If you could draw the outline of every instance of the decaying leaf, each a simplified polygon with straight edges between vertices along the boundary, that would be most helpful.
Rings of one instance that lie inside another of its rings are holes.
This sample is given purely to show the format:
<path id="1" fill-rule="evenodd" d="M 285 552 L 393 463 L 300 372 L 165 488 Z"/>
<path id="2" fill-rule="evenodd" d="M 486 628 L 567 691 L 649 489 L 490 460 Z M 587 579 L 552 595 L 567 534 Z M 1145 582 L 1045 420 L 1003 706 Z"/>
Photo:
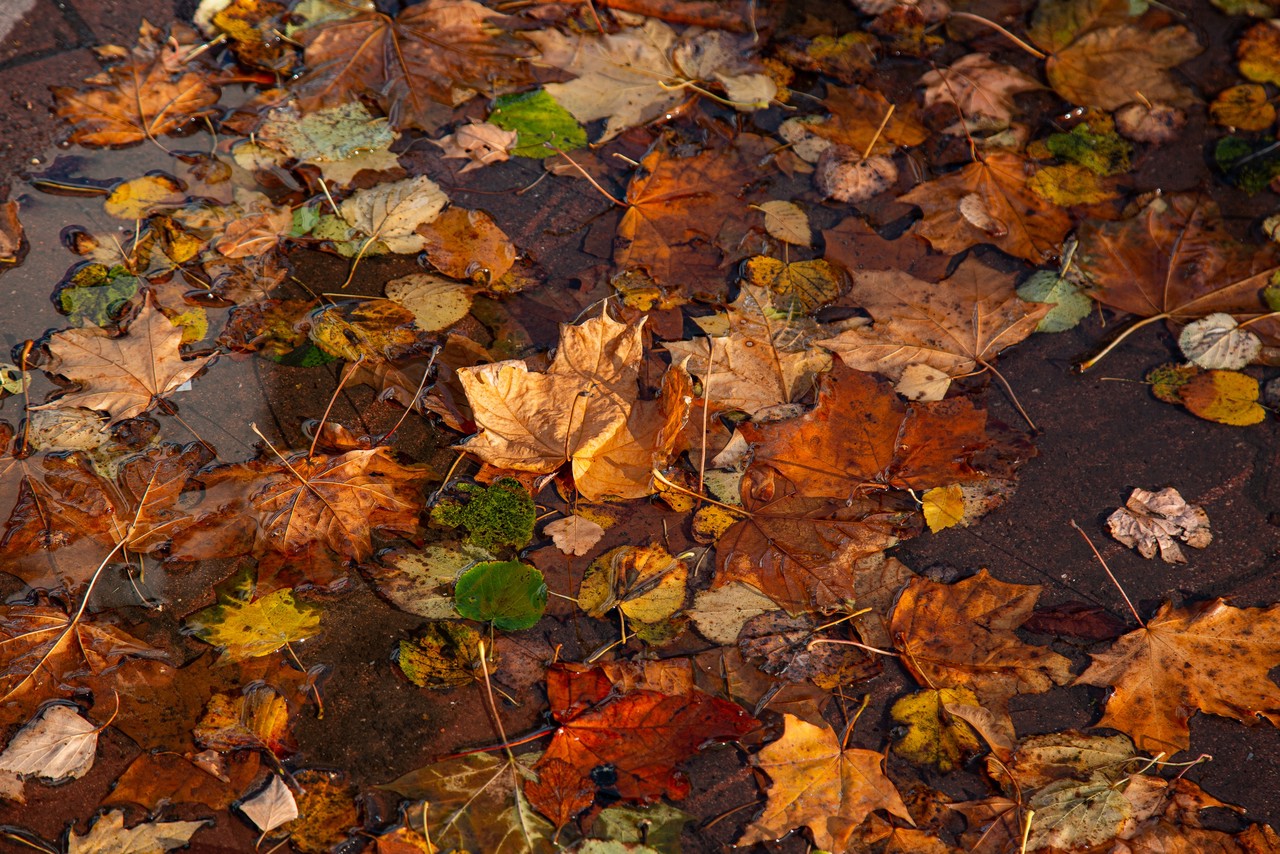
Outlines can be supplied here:
<path id="1" fill-rule="evenodd" d="M 472 281 L 484 285 L 497 281 L 510 270 L 516 259 L 516 250 L 510 239 L 486 212 L 455 207 L 418 226 L 417 233 L 424 239 L 422 248 L 432 266 L 446 275 L 455 279 Z"/>
<path id="2" fill-rule="evenodd" d="M 404 254 L 412 254 L 423 250 L 428 242 L 417 230 L 419 226 L 432 222 L 439 216 L 448 201 L 446 193 L 427 176 L 418 176 L 357 191 L 342 203 L 339 209 L 343 220 L 370 243 L 376 241 L 385 245 L 388 251 Z"/>
<path id="3" fill-rule="evenodd" d="M 688 564 L 671 556 L 661 545 L 655 543 L 645 547 L 621 546 L 606 553 L 593 562 L 584 575 L 578 594 L 578 603 L 589 616 L 599 617 L 616 607 L 630 620 L 643 624 L 658 623 L 674 615 L 684 605 L 689 569 Z"/>
<path id="4" fill-rule="evenodd" d="M 807 723 L 787 713 L 783 736 L 752 757 L 752 764 L 766 772 L 771 780 L 766 808 L 737 841 L 738 845 L 779 839 L 795 827 L 808 827 L 817 848 L 841 850 L 857 826 L 874 811 L 882 809 L 911 823 L 911 816 L 893 784 L 882 771 L 883 757 L 875 751 L 842 747 L 834 730 Z"/>
<path id="5" fill-rule="evenodd" d="M 978 706 L 977 696 L 967 688 L 923 689 L 900 698 L 891 706 L 889 712 L 892 719 L 905 728 L 905 733 L 892 744 L 894 752 L 917 765 L 934 766 L 944 773 L 953 770 L 981 749 L 981 744 L 972 727 L 947 709 L 952 705 Z"/>
<path id="6" fill-rule="evenodd" d="M 111 810 L 97 818 L 90 829 L 82 835 L 72 832 L 68 839 L 67 854 L 149 854 L 153 852 L 165 852 L 186 846 L 197 831 L 206 825 L 207 821 L 166 821 L 144 822 L 125 829 L 123 810 Z"/>
<path id="7" fill-rule="evenodd" d="M 136 417 L 179 389 L 214 360 L 213 356 L 184 360 L 179 349 L 183 332 L 171 323 L 149 298 L 123 335 L 116 337 L 104 329 L 93 327 L 63 330 L 51 336 L 48 346 L 52 357 L 45 369 L 81 384 L 82 389 L 64 394 L 54 402 L 33 408 L 42 409 L 77 406 L 109 412 L 114 422 Z"/>
<path id="8" fill-rule="evenodd" d="M 919 81 L 924 87 L 924 106 L 928 108 L 938 104 L 947 105 L 960 113 L 960 119 L 947 129 L 947 133 L 960 134 L 966 130 L 999 130 L 1008 126 L 1014 115 L 1014 95 L 1043 88 L 1040 83 L 1014 67 L 997 62 L 985 53 L 974 53 L 961 57 L 946 68 L 929 71 Z"/>
<path id="9" fill-rule="evenodd" d="M 1107 519 L 1108 529 L 1113 537 L 1128 547 L 1136 547 L 1143 557 L 1153 558 L 1158 548 L 1162 560 L 1167 563 L 1186 563 L 1186 559 L 1174 538 L 1180 539 L 1192 548 L 1205 549 L 1212 540 L 1208 517 L 1201 506 L 1188 504 L 1174 487 L 1166 487 L 1158 492 L 1136 488 L 1126 502 L 1125 507 L 1116 510 Z"/>
<path id="10" fill-rule="evenodd" d="M 297 818 L 298 814 L 297 804 L 292 792 L 277 775 L 272 775 L 268 784 L 261 791 L 239 805 L 239 809 L 247 817 L 264 833 L 269 833 L 284 824 Z"/>
<path id="11" fill-rule="evenodd" d="M 456 159 L 464 159 L 469 161 L 459 172 L 463 173 L 487 165 L 508 160 L 510 156 L 510 151 L 515 144 L 518 136 L 517 131 L 505 130 L 492 124 L 476 122 L 459 127 L 454 133 L 437 140 L 431 140 L 441 148 L 445 158 Z"/>
<path id="12" fill-rule="evenodd" d="M 1260 388 L 1258 381 L 1253 377 L 1236 371 L 1210 370 L 1198 373 L 1188 378 L 1177 390 L 1177 398 L 1188 410 L 1200 418 L 1234 426 L 1248 426 L 1259 423 L 1265 419 L 1266 411 L 1259 402 Z"/>
<path id="13" fill-rule="evenodd" d="M 51 782 L 80 778 L 92 768 L 96 752 L 98 735 L 101 729 L 80 715 L 75 707 L 63 704 L 54 704 L 45 707 L 41 713 L 16 733 L 0 755 L 0 770 L 24 776 L 38 776 Z"/>
<path id="14" fill-rule="evenodd" d="M 1113 688 L 1100 724 L 1130 734 L 1141 750 L 1174 752 L 1186 749 L 1190 742 L 1188 720 L 1197 710 L 1250 723 L 1263 719 L 1280 726 L 1280 691 L 1267 673 L 1280 662 L 1280 642 L 1276 638 L 1280 607 L 1236 608 L 1219 599 L 1180 609 L 1166 603 L 1143 627 L 1120 638 L 1108 651 L 1093 655 L 1093 662 L 1075 683 Z"/>
<path id="15" fill-rule="evenodd" d="M 1214 313 L 1189 324 L 1183 329 L 1179 337 L 1179 347 L 1188 360 L 1203 368 L 1236 370 L 1244 367 L 1256 359 L 1262 350 L 1262 342 L 1256 335 L 1240 327 L 1230 314 Z"/>
<path id="16" fill-rule="evenodd" d="M 248 600 L 229 598 L 224 602 L 201 611 L 189 618 L 188 625 L 197 637 L 222 649 L 223 660 L 237 660 L 268 655 L 289 644 L 304 640 L 318 632 L 320 621 L 319 609 L 309 604 L 296 602 L 292 590 L 274 590 L 259 599 Z"/>
<path id="17" fill-rule="evenodd" d="M 587 554 L 591 549 L 605 534 L 605 529 L 596 522 L 581 515 L 571 514 L 545 525 L 543 529 L 544 534 L 551 537 L 557 548 L 566 554 L 580 556 Z"/>

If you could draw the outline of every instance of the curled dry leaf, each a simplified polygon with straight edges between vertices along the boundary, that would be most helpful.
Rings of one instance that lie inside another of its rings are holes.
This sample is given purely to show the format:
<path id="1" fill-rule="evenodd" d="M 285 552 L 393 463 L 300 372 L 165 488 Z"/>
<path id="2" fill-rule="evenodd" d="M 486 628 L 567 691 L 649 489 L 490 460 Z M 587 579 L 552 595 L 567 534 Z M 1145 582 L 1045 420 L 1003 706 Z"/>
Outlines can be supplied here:
<path id="1" fill-rule="evenodd" d="M 518 133 L 488 123 L 474 122 L 460 127 L 453 133 L 432 142 L 441 148 L 443 156 L 448 159 L 462 159 L 470 161 L 460 170 L 460 174 L 483 166 L 508 160 L 512 149 L 516 144 Z"/>
<path id="2" fill-rule="evenodd" d="M 1205 549 L 1212 540 L 1208 517 L 1201 506 L 1188 504 L 1174 487 L 1168 487 L 1155 493 L 1137 487 L 1130 496 L 1124 508 L 1117 509 L 1107 519 L 1108 530 L 1114 538 L 1129 547 L 1136 547 L 1143 557 L 1153 558 L 1158 548 L 1162 560 L 1167 563 L 1185 563 L 1186 559 L 1174 538 L 1180 539 L 1192 548 Z"/>
<path id="3" fill-rule="evenodd" d="M 551 537 L 556 547 L 565 554 L 580 556 L 587 554 L 604 535 L 605 529 L 595 522 L 581 515 L 571 514 L 545 525 L 543 529 L 544 534 Z"/>

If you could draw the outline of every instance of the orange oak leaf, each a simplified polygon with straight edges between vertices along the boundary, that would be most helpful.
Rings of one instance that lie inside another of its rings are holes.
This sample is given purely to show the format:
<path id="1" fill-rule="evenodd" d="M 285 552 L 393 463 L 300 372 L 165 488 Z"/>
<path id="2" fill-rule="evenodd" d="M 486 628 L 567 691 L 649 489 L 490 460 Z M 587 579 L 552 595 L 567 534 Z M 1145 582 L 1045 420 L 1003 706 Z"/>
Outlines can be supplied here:
<path id="1" fill-rule="evenodd" d="M 1146 318 L 1167 319 L 1181 324 L 1219 311 L 1242 319 L 1270 312 L 1260 294 L 1280 264 L 1280 249 L 1273 244 L 1260 247 L 1247 245 L 1232 237 L 1223 226 L 1217 205 L 1207 195 L 1182 193 L 1157 197 L 1132 218 L 1115 222 L 1085 221 L 1079 232 L 1078 267 L 1089 280 L 1089 294 L 1102 304 Z M 1251 330 L 1275 340 L 1277 328 L 1270 320 L 1251 325 Z"/>
<path id="2" fill-rule="evenodd" d="M 1264 608 L 1235 608 L 1218 599 L 1185 608 L 1175 608 L 1167 602 L 1145 626 L 1118 639 L 1108 651 L 1095 654 L 1091 665 L 1075 682 L 1113 689 L 1100 725 L 1131 734 L 1139 749 L 1174 752 L 1189 747 L 1189 719 L 1197 710 L 1250 723 L 1263 719 L 1280 726 L 1280 690 L 1267 673 L 1280 662 L 1280 604 Z"/>
<path id="3" fill-rule="evenodd" d="M 510 19 L 473 0 L 427 0 L 407 7 L 396 18 L 377 12 L 364 12 L 302 30 L 297 36 L 304 46 L 307 71 L 294 87 L 304 110 L 335 106 L 366 96 L 380 105 L 396 128 L 418 127 L 429 130 L 437 123 L 433 102 L 450 107 L 471 98 L 474 89 L 489 92 L 531 82 L 531 66 L 526 60 L 530 47 L 499 28 Z"/>
<path id="4" fill-rule="evenodd" d="M 457 370 L 480 433 L 459 446 L 493 466 L 546 474 L 570 461 L 576 488 L 591 501 L 610 494 L 632 499 L 653 493 L 650 471 L 664 466 L 672 454 L 687 414 L 691 395 L 688 377 L 678 367 L 669 373 L 658 401 L 638 401 L 643 321 L 629 326 L 604 315 L 576 326 L 562 325 L 560 344 L 550 368 L 543 372 L 530 372 L 523 361 L 513 360 Z"/>
<path id="5" fill-rule="evenodd" d="M 740 846 L 779 839 L 794 828 L 803 826 L 809 828 L 815 847 L 826 850 L 843 850 L 855 829 L 872 813 L 880 809 L 914 824 L 895 786 L 883 772 L 884 757 L 876 751 L 843 747 L 833 729 L 804 722 L 792 714 L 785 714 L 784 734 L 751 758 L 752 764 L 767 773 L 771 780 L 765 809 L 736 842 Z"/>
<path id="6" fill-rule="evenodd" d="M 678 801 L 690 792 L 690 783 L 675 767 L 710 741 L 736 739 L 757 727 L 759 723 L 738 705 L 694 689 L 681 694 L 666 694 L 643 686 L 625 690 L 611 683 L 601 669 L 568 669 L 559 664 L 548 671 L 548 700 L 559 727 L 534 771 L 553 768 L 556 785 L 526 786 L 525 792 L 535 807 L 549 817 L 562 817 L 567 813 L 560 799 L 565 793 L 582 803 L 581 788 L 607 794 L 610 803 L 618 799 L 646 804 L 664 796 Z M 565 763 L 577 772 L 579 783 L 574 786 L 567 769 L 556 763 Z"/>
<path id="7" fill-rule="evenodd" d="M 942 253 L 954 254 L 978 244 L 990 243 L 1010 254 L 1037 264 L 1056 254 L 1072 223 L 1070 214 L 1047 202 L 1027 187 L 1026 183 L 1033 171 L 1032 165 L 1020 155 L 1010 152 L 994 151 L 958 170 L 918 186 L 900 198 L 902 202 L 919 206 L 924 216 L 914 229 Z"/>
<path id="8" fill-rule="evenodd" d="M 710 149 L 691 157 L 676 158 L 657 147 L 642 160 L 641 170 L 630 180 L 625 200 L 628 206 L 618 226 L 614 262 L 620 267 L 643 267 L 659 283 L 677 283 L 694 292 L 700 287 L 716 295 L 724 290 L 723 252 L 729 261 L 738 256 L 725 250 L 724 234 L 738 230 L 744 234 L 752 214 L 743 188 L 768 175 L 772 143 L 759 136 L 740 134 L 731 146 Z"/>
<path id="9" fill-rule="evenodd" d="M 746 423 L 738 427 L 746 439 L 756 446 L 752 469 L 770 468 L 793 484 L 800 496 L 845 499 L 867 488 L 924 489 L 982 478 L 974 458 L 989 442 L 986 432 L 986 412 L 960 397 L 931 403 L 906 403 L 894 392 L 892 386 L 866 373 L 837 366 L 820 380 L 817 406 L 803 417 L 777 423 L 758 425 Z"/>
<path id="10" fill-rule="evenodd" d="M 743 477 L 742 498 L 747 517 L 734 524 L 717 540 L 715 588 L 740 580 L 763 593 L 791 613 L 838 608 L 859 599 L 860 560 L 884 550 L 919 531 L 920 523 L 914 505 L 891 496 L 857 497 L 847 501 L 808 497 L 796 493 L 796 488 L 768 471 L 750 471 Z"/>
<path id="11" fill-rule="evenodd" d="M 1041 590 L 1039 586 L 1010 584 L 993 579 L 984 568 L 973 576 L 950 585 L 936 583 L 923 578 L 913 578 L 900 595 L 889 626 L 905 666 L 920 683 L 936 689 L 962 687 L 971 689 L 986 707 L 1001 711 L 1015 694 L 1042 693 L 1071 680 L 1070 660 L 1045 648 L 1023 643 L 1014 632 L 1030 616 Z"/>
<path id="12" fill-rule="evenodd" d="M 145 21 L 141 25 L 138 45 L 128 60 L 86 80 L 88 88 L 82 91 L 69 87 L 52 87 L 57 115 L 72 123 L 71 141 L 88 146 L 116 146 L 133 144 L 177 131 L 199 118 L 215 115 L 220 91 L 210 83 L 208 74 L 190 70 L 177 54 L 193 46 L 165 42 L 156 28 Z"/>
<path id="13" fill-rule="evenodd" d="M 48 347 L 51 357 L 45 371 L 61 375 L 81 385 L 80 390 L 65 393 L 52 402 L 31 409 L 48 409 L 76 406 L 108 412 L 114 422 L 136 417 L 179 388 L 212 362 L 217 356 L 183 360 L 180 350 L 182 330 L 173 324 L 156 308 L 149 297 L 124 334 L 118 337 L 101 328 L 91 326 L 64 330 L 50 336 Z"/>
<path id="14" fill-rule="evenodd" d="M 908 365 L 926 365 L 953 377 L 972 373 L 979 366 L 987 367 L 1000 351 L 1028 337 L 1053 306 L 1026 302 L 1018 297 L 1010 275 L 999 273 L 970 256 L 946 280 L 936 283 L 926 282 L 900 271 L 879 271 L 852 273 L 852 289 L 845 299 L 867 311 L 875 322 L 872 327 L 855 326 L 817 344 L 836 352 L 849 368 L 880 373 L 898 381 Z"/>

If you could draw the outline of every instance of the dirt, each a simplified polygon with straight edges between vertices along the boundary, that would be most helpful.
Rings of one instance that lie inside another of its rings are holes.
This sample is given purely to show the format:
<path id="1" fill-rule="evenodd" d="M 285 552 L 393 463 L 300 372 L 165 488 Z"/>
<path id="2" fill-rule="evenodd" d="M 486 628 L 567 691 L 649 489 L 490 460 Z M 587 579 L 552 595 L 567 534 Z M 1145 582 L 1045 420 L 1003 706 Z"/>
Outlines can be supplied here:
<path id="1" fill-rule="evenodd" d="M 1009 503 L 971 528 L 922 536 L 894 550 L 901 561 L 936 580 L 950 581 L 986 567 L 1004 581 L 1042 585 L 1045 606 L 1071 601 L 1100 605 L 1131 628 L 1137 624 L 1072 521 L 1081 525 L 1144 617 L 1165 600 L 1196 601 L 1223 595 L 1242 607 L 1275 602 L 1280 555 L 1280 448 L 1273 420 L 1248 430 L 1209 423 L 1154 399 L 1140 379 L 1149 368 L 1179 356 L 1169 331 L 1148 328 L 1086 375 L 1075 373 L 1073 363 L 1116 329 L 1096 313 L 1071 333 L 1035 336 L 1000 360 L 1000 370 L 1037 426 L 1036 457 L 1023 466 L 1017 492 Z M 323 718 L 311 707 L 298 717 L 296 767 L 344 768 L 360 792 L 370 829 L 395 819 L 394 799 L 373 789 L 437 756 L 498 740 L 485 718 L 478 687 L 430 696 L 400 678 L 388 660 L 397 640 L 410 634 L 419 621 L 385 604 L 356 578 L 345 594 L 325 598 L 325 634 L 299 650 L 306 664 L 325 665 Z M 56 134 L 45 86 L 71 83 L 94 70 L 88 44 L 131 39 L 142 14 L 161 25 L 176 12 L 170 3 L 141 1 L 91 4 L 72 15 L 66 5 L 39 0 L 51 25 L 16 30 L 0 55 L 0 79 L 12 95 L 0 108 L 5 130 L 0 170 L 11 177 L 52 160 L 43 145 Z M 201 381 L 228 402 L 224 411 L 182 410 L 194 427 L 223 447 L 247 454 L 257 440 L 251 422 L 286 447 L 304 442 L 294 412 L 319 417 L 336 383 L 336 369 L 290 370 L 247 359 L 236 370 L 214 371 Z M 609 208 L 588 191 L 561 198 L 536 190 L 515 200 L 503 219 L 525 225 L 511 236 L 541 257 L 559 291 L 555 306 L 536 293 L 518 303 L 521 321 L 545 341 L 569 304 L 585 307 L 600 295 L 585 282 L 608 249 L 609 213 L 585 233 L 556 234 L 552 214 L 569 210 L 580 220 Z M 1247 819 L 1280 825 L 1280 730 L 1198 715 L 1191 723 L 1192 748 L 1180 758 L 1213 757 L 1186 772 L 1214 796 L 1247 809 Z M 1106 537 L 1101 522 L 1136 487 L 1157 488 L 1174 484 L 1188 500 L 1206 507 L 1215 539 L 1183 568 L 1148 561 Z M 4 342 L 8 347 L 62 325 L 46 296 L 62 273 L 52 240 L 68 211 L 62 200 L 43 198 L 18 181 L 11 192 L 25 196 L 24 217 L 34 244 L 27 264 L 0 277 Z M 685 833 L 686 852 L 726 852 L 762 797 L 741 751 L 725 746 L 698 756 L 686 766 L 695 794 L 681 806 L 703 820 Z M 72 820 L 82 828 L 139 748 L 128 737 L 108 728 L 92 771 L 83 779 L 55 788 L 29 784 L 26 806 L 0 806 L 0 820 L 55 840 Z M 530 701 L 503 711 L 512 734 L 541 726 L 542 699 L 517 663 L 561 644 L 561 657 L 576 661 L 610 639 L 606 629 L 565 617 L 557 627 L 512 634 L 507 652 L 509 686 Z M 1138 172 L 1135 189 L 1206 187 L 1243 235 L 1276 206 L 1273 193 L 1249 199 L 1210 176 L 1201 149 L 1201 126 L 1192 125 L 1176 149 L 1177 170 Z M 1015 700 L 1014 719 L 1019 735 L 1088 726 L 1099 717 L 1103 690 L 1076 687 Z M 171 582 L 160 631 L 178 637 L 177 619 L 210 602 L 209 585 L 231 568 L 212 564 Z M 1183 69 L 1203 91 L 1215 91 L 1235 80 L 1221 56 L 1241 24 L 1212 14 L 1206 55 Z M 377 434 L 395 422 L 400 412 L 356 388 L 340 394 L 331 418 Z M 410 420 L 399 438 L 411 453 L 445 470 L 452 459 L 439 432 Z M 257 835 L 234 818 L 202 833 L 192 851 L 251 851 Z M 416 269 L 410 260 L 365 262 L 350 293 L 374 293 L 385 279 Z M 881 709 L 908 687 L 904 676 L 890 664 L 880 678 L 854 690 L 872 693 L 871 709 Z M 298 277 L 315 285 L 340 282 L 346 267 L 318 257 L 299 267 Z M 853 741 L 876 749 L 886 743 L 889 722 L 871 713 L 858 720 Z M 1019 429 L 1025 426 L 1005 391 L 993 384 L 985 394 L 993 416 Z M 979 792 L 975 776 L 926 780 L 956 795 Z M 651 533 L 621 526 L 602 546 L 641 540 Z M 1083 667 L 1087 649 L 1058 640 L 1051 645 Z M 48 40 L 49 55 L 17 50 L 11 40 Z M 494 193 L 538 172 L 494 178 Z M 757 850 L 804 851 L 797 837 Z M 182 807 L 166 811 L 165 818 L 195 817 L 199 811 Z M 0 418 L 16 419 L 14 398 L 0 405 Z M 483 187 L 463 203 L 494 203 Z M 0 837 L 0 851 L 31 850 Z M 583 568 L 566 561 L 565 583 Z"/>

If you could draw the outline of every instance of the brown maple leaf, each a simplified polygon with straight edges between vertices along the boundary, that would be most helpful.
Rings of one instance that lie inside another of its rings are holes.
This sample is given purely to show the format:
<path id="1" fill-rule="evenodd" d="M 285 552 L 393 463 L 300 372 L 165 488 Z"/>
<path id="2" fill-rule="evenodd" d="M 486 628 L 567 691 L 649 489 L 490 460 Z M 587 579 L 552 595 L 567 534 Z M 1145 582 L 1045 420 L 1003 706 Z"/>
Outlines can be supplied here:
<path id="1" fill-rule="evenodd" d="M 740 846 L 779 839 L 795 827 L 809 827 L 815 847 L 826 850 L 843 850 L 855 829 L 873 812 L 882 809 L 910 823 L 912 819 L 895 787 L 882 770 L 884 757 L 876 751 L 843 747 L 833 730 L 808 723 L 786 713 L 783 735 L 752 757 L 752 765 L 766 772 L 771 780 L 765 809 L 736 842 Z"/>
<path id="2" fill-rule="evenodd" d="M 535 807 L 549 817 L 563 818 L 568 811 L 561 799 L 568 795 L 576 805 L 584 803 L 581 791 L 606 791 L 610 799 L 646 803 L 662 797 L 681 799 L 690 792 L 690 783 L 675 767 L 712 740 L 735 740 L 758 726 L 758 722 L 739 706 L 695 689 L 675 695 L 653 690 L 646 681 L 628 690 L 613 684 L 603 670 L 568 669 L 559 664 L 548 671 L 548 701 L 559 726 L 535 770 L 554 769 L 556 785 L 526 785 L 525 792 Z M 601 765 L 613 771 L 606 779 L 593 776 Z M 573 785 L 571 769 L 575 771 L 579 783 Z"/>
<path id="3" fill-rule="evenodd" d="M 1203 194 L 1181 193 L 1156 197 L 1134 217 L 1116 222 L 1087 221 L 1081 225 L 1076 263 L 1089 282 L 1089 294 L 1101 304 L 1148 319 L 1184 323 L 1221 311 L 1242 320 L 1270 312 L 1260 293 L 1280 266 L 1280 249 L 1273 244 L 1260 247 L 1247 245 L 1233 238 L 1223 226 L 1216 203 Z M 1265 320 L 1250 326 L 1251 330 L 1273 341 L 1278 340 L 1275 321 Z"/>
<path id="4" fill-rule="evenodd" d="M 988 54 L 974 53 L 960 58 L 944 69 L 936 69 L 925 74 L 918 83 L 925 86 L 923 102 L 926 109 L 940 104 L 949 106 L 960 114 L 960 119 L 946 129 L 948 133 L 961 134 L 967 130 L 1008 128 L 1015 108 L 1013 99 L 1016 94 L 1043 89 L 1041 84 L 1014 67 L 995 62 Z"/>
<path id="5" fill-rule="evenodd" d="M 867 311 L 875 322 L 871 328 L 857 325 L 818 343 L 838 354 L 849 368 L 880 373 L 898 381 L 908 365 L 926 365 L 953 377 L 971 374 L 979 365 L 986 369 L 1000 351 L 1028 337 L 1053 306 L 1025 302 L 1018 297 L 1010 276 L 1001 274 L 970 256 L 945 281 L 931 284 L 899 271 L 852 273 L 853 287 L 845 299 Z"/>
<path id="6" fill-rule="evenodd" d="M 796 488 L 767 471 L 752 470 L 743 478 L 742 497 L 747 516 L 722 534 L 716 545 L 717 566 L 714 586 L 718 588 L 737 580 L 752 586 L 792 613 L 838 608 L 861 598 L 858 583 L 863 570 L 859 562 L 920 531 L 919 516 L 913 505 L 890 496 L 858 497 L 848 501 L 808 497 L 796 493 Z"/>
<path id="7" fill-rule="evenodd" d="M 209 83 L 209 74 L 187 69 L 177 52 L 187 50 L 192 46 L 164 42 L 159 31 L 143 20 L 137 46 L 128 60 L 86 80 L 88 87 L 84 92 L 68 87 L 52 87 L 57 115 L 72 122 L 71 141 L 88 146 L 115 146 L 132 144 L 180 130 L 196 119 L 215 115 L 220 91 Z"/>
<path id="8" fill-rule="evenodd" d="M 450 107 L 470 98 L 475 90 L 491 92 L 532 82 L 529 46 L 500 29 L 511 20 L 473 0 L 429 0 L 406 7 L 396 18 L 379 12 L 365 12 L 302 30 L 297 38 L 304 44 L 307 72 L 293 87 L 305 111 L 367 97 L 379 104 L 397 129 L 415 127 L 430 130 L 449 114 L 432 103 Z"/>
<path id="9" fill-rule="evenodd" d="M 64 376 L 82 386 L 80 390 L 65 393 L 54 401 L 31 409 L 49 409 L 73 406 L 110 412 L 113 423 L 138 416 L 175 391 L 214 361 L 216 355 L 184 361 L 180 351 L 183 330 L 173 325 L 156 307 L 149 297 L 124 334 L 118 337 L 99 327 L 68 329 L 51 335 L 47 346 L 52 358 L 44 370 Z"/>
<path id="10" fill-rule="evenodd" d="M 562 325 L 560 344 L 550 368 L 544 372 L 530 372 L 524 362 L 513 360 L 457 370 L 480 433 L 459 446 L 493 466 L 546 474 L 570 461 L 577 489 L 591 501 L 610 494 L 631 498 L 652 494 L 651 470 L 665 466 L 674 449 L 687 414 L 691 393 L 687 376 L 678 367 L 669 373 L 658 401 L 638 401 L 643 321 L 628 326 L 604 315 L 576 326 Z"/>
<path id="11" fill-rule="evenodd" d="M 724 264 L 739 256 L 725 249 L 737 241 L 724 238 L 736 231 L 745 233 L 752 215 L 742 191 L 750 184 L 767 176 L 772 143 L 758 135 L 740 134 L 729 147 L 713 148 L 687 158 L 671 157 L 661 146 L 648 153 L 629 185 L 625 200 L 628 206 L 616 230 L 619 240 L 613 259 L 619 267 L 644 267 L 658 283 L 678 283 L 695 295 L 700 287 L 713 296 L 724 292 Z"/>
<path id="12" fill-rule="evenodd" d="M 1022 155 L 1004 151 L 992 151 L 961 169 L 920 185 L 901 197 L 899 201 L 920 206 L 924 216 L 914 229 L 942 253 L 954 254 L 978 244 L 990 243 L 1010 254 L 1037 264 L 1056 254 L 1072 223 L 1070 215 L 1060 208 L 1047 202 L 1026 186 L 1033 169 Z"/>
<path id="13" fill-rule="evenodd" d="M 964 687 L 973 690 L 983 705 L 993 710 L 1005 710 L 1009 699 L 1017 694 L 1042 693 L 1070 680 L 1070 660 L 1047 649 L 1022 642 L 1014 632 L 1031 614 L 1041 590 L 1040 586 L 1007 584 L 991 577 L 985 569 L 974 576 L 949 585 L 914 577 L 900 595 L 891 619 L 890 631 L 902 656 L 902 662 L 920 683 L 934 688 Z"/>
<path id="14" fill-rule="evenodd" d="M 820 380 L 817 406 L 803 417 L 761 426 L 748 423 L 739 426 L 744 437 L 756 446 L 752 470 L 768 467 L 793 484 L 800 496 L 844 499 L 868 488 L 924 489 L 983 478 L 975 463 L 976 455 L 990 442 L 985 431 L 987 413 L 963 398 L 935 402 L 907 404 L 887 384 L 866 373 L 837 366 Z"/>
<path id="15" fill-rule="evenodd" d="M 818 330 L 817 324 L 800 318 L 792 318 L 779 311 L 770 291 L 744 284 L 736 301 L 728 307 L 724 320 L 728 323 L 728 334 L 667 343 L 663 346 L 692 373 L 702 380 L 702 396 L 714 410 L 740 410 L 754 416 L 763 410 L 793 402 L 812 389 L 815 375 L 830 368 L 830 356 L 810 343 Z"/>
<path id="16" fill-rule="evenodd" d="M 1145 626 L 1120 638 L 1108 651 L 1094 655 L 1091 665 L 1075 682 L 1113 689 L 1100 725 L 1127 732 L 1142 750 L 1176 752 L 1190 746 L 1188 719 L 1197 710 L 1255 724 L 1260 718 L 1280 726 L 1280 691 L 1267 673 L 1280 662 L 1280 641 L 1274 637 L 1280 622 L 1280 605 L 1263 608 L 1236 608 L 1219 599 L 1186 608 L 1175 608 L 1167 602 Z"/>

